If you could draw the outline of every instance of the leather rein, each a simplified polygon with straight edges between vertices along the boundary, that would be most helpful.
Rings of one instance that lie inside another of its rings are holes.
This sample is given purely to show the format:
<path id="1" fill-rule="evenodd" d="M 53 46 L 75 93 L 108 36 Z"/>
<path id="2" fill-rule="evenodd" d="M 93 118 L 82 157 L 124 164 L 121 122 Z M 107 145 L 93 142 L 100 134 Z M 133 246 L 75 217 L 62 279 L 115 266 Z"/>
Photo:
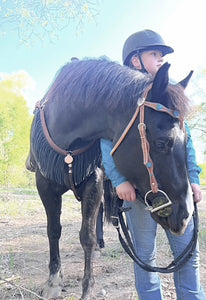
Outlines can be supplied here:
<path id="1" fill-rule="evenodd" d="M 116 228 L 118 233 L 120 243 L 125 251 L 135 263 L 137 263 L 140 267 L 146 271 L 150 272 L 169 273 L 175 272 L 182 268 L 194 254 L 194 252 L 196 248 L 198 236 L 199 221 L 198 217 L 197 206 L 196 202 L 194 202 L 194 207 L 195 207 L 193 215 L 193 219 L 194 225 L 193 235 L 190 241 L 186 247 L 178 257 L 171 262 L 168 266 L 164 267 L 160 267 L 152 266 L 146 263 L 139 258 L 135 251 L 131 238 L 129 234 L 128 229 L 123 216 L 123 212 L 125 212 L 124 208 L 120 207 L 119 210 L 118 217 L 114 217 L 114 221 L 113 224 Z M 122 235 L 120 229 L 120 224 L 123 233 L 124 237 Z"/>

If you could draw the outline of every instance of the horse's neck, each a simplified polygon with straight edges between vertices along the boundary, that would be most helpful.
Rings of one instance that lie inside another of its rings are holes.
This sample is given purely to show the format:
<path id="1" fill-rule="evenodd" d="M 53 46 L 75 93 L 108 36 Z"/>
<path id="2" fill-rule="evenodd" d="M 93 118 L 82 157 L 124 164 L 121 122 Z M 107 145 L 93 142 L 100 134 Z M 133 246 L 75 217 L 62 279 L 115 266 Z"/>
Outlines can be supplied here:
<path id="1" fill-rule="evenodd" d="M 116 112 L 112 113 L 108 110 L 100 106 L 97 110 L 88 110 L 83 108 L 75 110 L 69 113 L 63 110 L 61 113 L 57 110 L 56 114 L 51 113 L 52 109 L 45 111 L 46 119 L 48 127 L 51 137 L 55 142 L 58 145 L 64 149 L 68 148 L 76 139 L 89 140 L 94 140 L 99 138 L 103 138 L 107 139 L 112 140 L 114 136 L 122 125 L 123 121 L 120 118 Z"/>

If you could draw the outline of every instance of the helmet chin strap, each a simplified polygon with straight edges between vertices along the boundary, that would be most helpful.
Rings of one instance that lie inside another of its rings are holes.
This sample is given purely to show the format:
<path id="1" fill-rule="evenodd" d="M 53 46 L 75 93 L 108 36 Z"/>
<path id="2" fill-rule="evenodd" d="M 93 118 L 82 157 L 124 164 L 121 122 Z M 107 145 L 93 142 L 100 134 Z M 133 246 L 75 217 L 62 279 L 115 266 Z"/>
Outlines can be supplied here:
<path id="1" fill-rule="evenodd" d="M 145 67 L 142 60 L 141 55 L 139 50 L 137 50 L 136 52 L 136 56 L 137 55 L 140 62 L 142 68 L 140 69 L 138 69 L 134 67 L 134 69 L 135 69 L 143 73 L 148 74 L 148 72 Z"/>
<path id="2" fill-rule="evenodd" d="M 142 69 L 139 70 L 140 72 L 148 74 L 148 72 L 145 67 L 144 65 L 139 51 L 138 51 L 137 55 L 138 53 L 138 57 L 140 61 Z"/>

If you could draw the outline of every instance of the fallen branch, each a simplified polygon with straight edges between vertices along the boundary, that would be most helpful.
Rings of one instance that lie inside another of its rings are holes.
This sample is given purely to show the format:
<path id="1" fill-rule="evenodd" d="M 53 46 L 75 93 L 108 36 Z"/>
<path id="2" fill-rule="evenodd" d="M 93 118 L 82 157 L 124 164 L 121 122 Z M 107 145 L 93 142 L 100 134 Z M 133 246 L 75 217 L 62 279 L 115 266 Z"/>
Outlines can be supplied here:
<path id="1" fill-rule="evenodd" d="M 12 277 L 5 279 L 1 279 L 0 277 L 0 285 L 6 284 L 7 283 L 11 283 L 9 282 L 20 278 L 20 276 L 12 276 Z"/>
<path id="2" fill-rule="evenodd" d="M 13 277 L 6 279 L 0 277 L 0 284 L 7 283 L 13 286 L 18 289 L 21 295 L 22 299 L 24 299 L 24 297 L 21 291 L 22 290 L 23 290 L 37 297 L 38 299 L 43 300 L 48 300 L 46 299 L 34 292 L 22 286 L 20 286 L 10 281 L 17 279 L 21 277 L 17 276 L 15 277 Z"/>

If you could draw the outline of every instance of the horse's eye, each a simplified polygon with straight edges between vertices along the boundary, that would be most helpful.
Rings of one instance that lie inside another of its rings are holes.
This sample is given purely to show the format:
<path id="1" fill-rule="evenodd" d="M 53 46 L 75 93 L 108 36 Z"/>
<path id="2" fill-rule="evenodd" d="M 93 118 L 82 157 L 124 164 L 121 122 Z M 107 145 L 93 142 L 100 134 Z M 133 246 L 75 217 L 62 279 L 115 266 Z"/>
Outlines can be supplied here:
<path id="1" fill-rule="evenodd" d="M 158 152 L 164 152 L 164 153 L 169 151 L 172 147 L 173 143 L 173 139 L 171 138 L 167 139 L 169 138 L 165 139 L 159 139 L 155 141 L 155 147 Z"/>
<path id="2" fill-rule="evenodd" d="M 156 144 L 156 148 L 160 150 L 163 150 L 164 148 L 165 143 L 161 141 L 158 141 L 154 144 Z"/>

